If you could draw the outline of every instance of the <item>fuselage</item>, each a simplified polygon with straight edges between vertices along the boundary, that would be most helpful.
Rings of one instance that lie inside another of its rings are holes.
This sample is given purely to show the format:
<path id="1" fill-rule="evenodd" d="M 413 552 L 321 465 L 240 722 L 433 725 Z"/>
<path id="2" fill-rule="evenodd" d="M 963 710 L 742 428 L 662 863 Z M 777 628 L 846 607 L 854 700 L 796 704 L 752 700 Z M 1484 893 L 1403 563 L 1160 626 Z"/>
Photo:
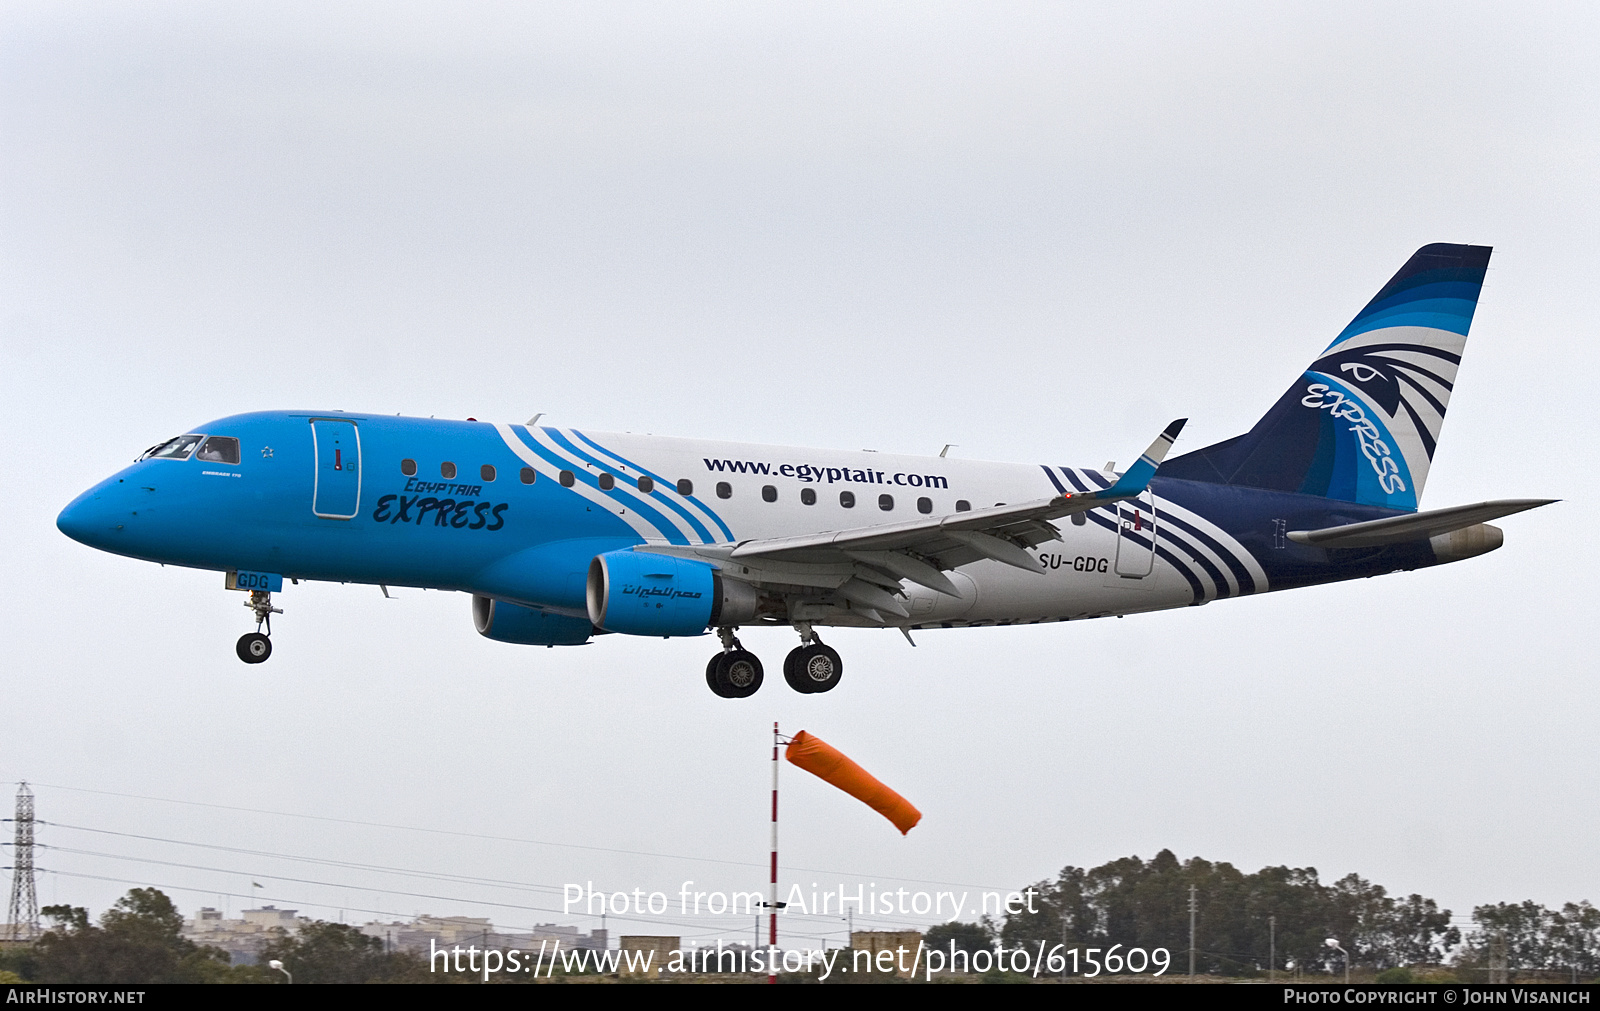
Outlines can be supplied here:
<path id="1" fill-rule="evenodd" d="M 1018 464 L 769 446 L 485 423 L 328 412 L 265 412 L 232 416 L 199 427 L 188 454 L 144 458 L 87 491 L 61 512 L 61 530 L 96 548 L 150 561 L 213 570 L 275 573 L 287 578 L 459 590 L 556 614 L 583 617 L 589 563 L 606 552 L 653 545 L 683 548 L 869 527 L 1105 488 L 1117 474 L 1048 464 Z M 1034 547 L 1037 574 L 983 558 L 953 572 L 959 597 L 905 583 L 907 618 L 863 617 L 846 609 L 813 620 L 818 624 L 924 627 L 1057 621 L 1187 606 L 1217 599 L 1437 564 L 1428 540 L 1341 552 L 1296 544 L 1285 533 L 1396 515 L 1396 511 L 1309 495 L 1157 476 L 1143 495 L 1054 523 L 1060 539 Z"/>

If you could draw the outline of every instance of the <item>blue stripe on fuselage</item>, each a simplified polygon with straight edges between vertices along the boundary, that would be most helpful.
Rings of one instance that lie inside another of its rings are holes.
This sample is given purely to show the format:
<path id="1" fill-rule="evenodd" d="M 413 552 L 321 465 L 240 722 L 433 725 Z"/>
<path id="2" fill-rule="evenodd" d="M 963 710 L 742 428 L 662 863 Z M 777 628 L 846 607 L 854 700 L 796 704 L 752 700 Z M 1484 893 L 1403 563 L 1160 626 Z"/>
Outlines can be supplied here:
<path id="1" fill-rule="evenodd" d="M 627 503 L 639 515 L 657 529 L 669 543 L 685 545 L 689 543 L 688 538 L 667 518 L 634 495 L 628 495 L 620 486 L 614 486 L 610 492 L 600 489 L 597 475 L 584 470 L 571 470 L 571 461 L 560 456 L 541 444 L 525 427 L 512 425 L 513 434 L 520 428 L 528 438 L 520 440 L 525 446 L 558 468 L 574 474 L 576 480 L 580 480 L 604 494 Z M 601 462 L 581 452 L 551 429 L 540 429 L 568 448 L 576 455 L 603 466 Z"/>
<path id="2" fill-rule="evenodd" d="M 646 468 L 600 445 L 581 431 L 574 429 L 572 433 L 599 452 L 626 466 L 652 478 L 658 485 L 675 488 L 676 482 Z M 674 500 L 666 492 L 658 492 L 659 499 L 684 517 L 694 528 L 705 543 L 713 543 L 717 540 L 692 512 Z M 695 496 L 686 496 L 691 501 L 715 522 L 729 541 L 734 539 L 731 530 L 714 511 Z"/>

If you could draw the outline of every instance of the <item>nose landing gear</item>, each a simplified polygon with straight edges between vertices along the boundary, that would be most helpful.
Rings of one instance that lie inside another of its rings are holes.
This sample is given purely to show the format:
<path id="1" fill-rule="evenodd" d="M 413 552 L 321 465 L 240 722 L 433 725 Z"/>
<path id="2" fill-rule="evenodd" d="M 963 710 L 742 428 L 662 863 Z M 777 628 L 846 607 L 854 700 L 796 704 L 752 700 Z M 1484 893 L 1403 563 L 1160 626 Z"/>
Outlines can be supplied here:
<path id="1" fill-rule="evenodd" d="M 271 645 L 270 640 L 266 635 L 259 633 L 247 633 L 238 640 L 236 648 L 237 654 L 242 661 L 253 664 L 265 661 L 271 654 Z"/>
<path id="2" fill-rule="evenodd" d="M 267 591 L 256 590 L 250 592 L 250 597 L 243 605 L 253 610 L 257 621 L 257 632 L 242 635 L 236 645 L 236 653 L 243 662 L 251 664 L 262 663 L 270 657 L 272 650 L 270 639 L 270 616 L 275 613 L 282 614 L 282 609 L 272 606 L 271 593 Z M 266 634 L 261 631 L 264 625 Z"/>

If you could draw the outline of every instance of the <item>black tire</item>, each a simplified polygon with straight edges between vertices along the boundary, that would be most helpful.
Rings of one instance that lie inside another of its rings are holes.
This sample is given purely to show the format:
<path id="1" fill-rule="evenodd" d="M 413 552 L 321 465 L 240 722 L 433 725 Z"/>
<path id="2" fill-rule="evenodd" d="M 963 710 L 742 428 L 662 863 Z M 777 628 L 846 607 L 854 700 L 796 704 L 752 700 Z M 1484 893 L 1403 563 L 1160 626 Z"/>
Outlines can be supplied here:
<path id="1" fill-rule="evenodd" d="M 265 661 L 270 657 L 272 649 L 270 640 L 267 636 L 260 633 L 247 633 L 239 638 L 236 647 L 236 651 L 239 659 L 248 664 L 257 664 Z"/>
<path id="2" fill-rule="evenodd" d="M 729 697 L 719 685 L 717 677 L 717 670 L 721 661 L 726 654 L 718 653 L 712 656 L 707 665 L 706 672 L 706 683 L 713 693 L 720 697 Z"/>
<path id="3" fill-rule="evenodd" d="M 842 660 L 836 650 L 822 643 L 814 643 L 795 652 L 804 654 L 797 657 L 794 666 L 797 689 L 805 693 L 822 693 L 830 691 L 837 686 L 842 677 Z"/>
<path id="4" fill-rule="evenodd" d="M 813 690 L 800 676 L 802 665 L 807 654 L 808 646 L 799 646 L 786 655 L 783 666 L 784 678 L 789 687 L 799 693 L 810 694 Z"/>
<path id="5" fill-rule="evenodd" d="M 763 670 L 761 662 L 754 654 L 742 649 L 736 649 L 722 654 L 718 659 L 715 671 L 716 690 L 719 695 L 730 698 L 744 698 L 756 694 L 763 681 Z"/>

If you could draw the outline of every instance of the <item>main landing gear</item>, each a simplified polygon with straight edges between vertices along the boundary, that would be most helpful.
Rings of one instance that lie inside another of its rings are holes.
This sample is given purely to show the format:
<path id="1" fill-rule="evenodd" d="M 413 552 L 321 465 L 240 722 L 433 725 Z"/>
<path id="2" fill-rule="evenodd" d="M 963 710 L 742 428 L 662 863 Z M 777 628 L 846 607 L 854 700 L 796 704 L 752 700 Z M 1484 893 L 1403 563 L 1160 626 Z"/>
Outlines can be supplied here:
<path id="1" fill-rule="evenodd" d="M 708 685 L 715 694 L 724 698 L 744 698 L 753 695 L 760 687 L 763 681 L 763 667 L 758 657 L 743 648 L 733 633 L 733 629 L 724 627 L 717 630 L 723 644 L 723 652 L 713 656 L 707 666 L 706 677 Z"/>
<path id="2" fill-rule="evenodd" d="M 783 665 L 784 678 L 791 688 L 803 694 L 828 692 L 837 685 L 842 675 L 842 660 L 836 651 L 822 643 L 808 623 L 797 623 L 795 627 L 801 636 L 802 644 L 787 655 Z M 706 669 L 707 684 L 716 695 L 726 698 L 744 698 L 752 695 L 762 686 L 763 668 L 758 657 L 744 649 L 731 628 L 717 629 L 724 650 L 711 658 Z"/>
<path id="3" fill-rule="evenodd" d="M 797 625 L 803 644 L 787 654 L 784 664 L 784 676 L 789 686 L 798 692 L 805 694 L 828 692 L 836 687 L 842 676 L 842 660 L 836 651 L 822 643 L 809 624 Z"/>
<path id="4" fill-rule="evenodd" d="M 270 639 L 270 616 L 275 613 L 282 614 L 282 609 L 272 606 L 271 593 L 267 591 L 251 591 L 248 600 L 243 603 L 254 611 L 257 622 L 257 632 L 242 635 L 237 643 L 236 650 L 238 656 L 244 663 L 255 664 L 263 662 L 270 657 L 272 650 Z M 265 633 L 261 632 L 264 625 Z"/>

